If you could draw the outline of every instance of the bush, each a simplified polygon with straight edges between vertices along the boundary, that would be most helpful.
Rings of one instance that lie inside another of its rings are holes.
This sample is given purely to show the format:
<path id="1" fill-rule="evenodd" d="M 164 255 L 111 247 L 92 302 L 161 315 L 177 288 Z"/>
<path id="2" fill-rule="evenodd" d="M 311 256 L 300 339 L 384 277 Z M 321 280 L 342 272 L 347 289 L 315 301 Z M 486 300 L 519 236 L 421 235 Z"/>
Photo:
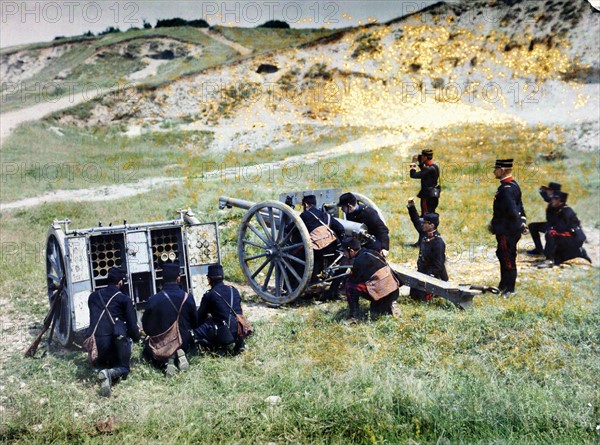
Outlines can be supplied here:
<path id="1" fill-rule="evenodd" d="M 258 28 L 272 28 L 285 29 L 289 29 L 290 25 L 284 21 L 274 20 L 270 20 L 261 25 L 258 26 Z"/>
<path id="2" fill-rule="evenodd" d="M 146 29 L 151 29 L 152 27 L 151 23 L 150 23 L 144 19 L 143 22 L 143 28 Z"/>
<path id="3" fill-rule="evenodd" d="M 100 36 L 101 36 L 113 33 L 119 33 L 122 31 L 118 28 L 116 28 L 112 26 L 109 26 L 103 31 L 98 34 Z"/>
<path id="4" fill-rule="evenodd" d="M 173 27 L 190 26 L 200 28 L 208 28 L 209 24 L 204 20 L 201 19 L 188 21 L 184 19 L 180 18 L 175 18 L 171 19 L 158 20 L 155 28 L 168 27 Z"/>

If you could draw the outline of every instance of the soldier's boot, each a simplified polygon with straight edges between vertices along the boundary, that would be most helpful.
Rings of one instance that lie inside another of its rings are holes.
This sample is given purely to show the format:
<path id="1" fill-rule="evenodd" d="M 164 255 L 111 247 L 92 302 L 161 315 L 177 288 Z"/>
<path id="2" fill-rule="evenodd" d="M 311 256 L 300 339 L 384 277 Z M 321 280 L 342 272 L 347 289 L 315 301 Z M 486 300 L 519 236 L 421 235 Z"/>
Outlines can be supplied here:
<path id="1" fill-rule="evenodd" d="M 173 357 L 172 357 L 167 360 L 164 371 L 165 372 L 165 376 L 169 378 L 174 376 L 177 372 L 177 368 L 175 365 L 175 361 Z"/>
<path id="2" fill-rule="evenodd" d="M 120 377 L 121 373 L 119 370 L 114 369 L 104 369 L 98 372 L 97 377 L 101 384 L 99 394 L 103 397 L 110 397 L 111 395 L 113 382 Z"/>
<path id="3" fill-rule="evenodd" d="M 359 318 L 359 306 L 358 297 L 356 296 L 348 296 L 348 299 L 349 311 L 347 319 L 349 323 L 357 323 Z"/>
<path id="4" fill-rule="evenodd" d="M 176 350 L 176 361 L 177 367 L 180 371 L 184 372 L 188 370 L 189 368 L 189 363 L 186 356 L 185 352 L 181 349 Z"/>

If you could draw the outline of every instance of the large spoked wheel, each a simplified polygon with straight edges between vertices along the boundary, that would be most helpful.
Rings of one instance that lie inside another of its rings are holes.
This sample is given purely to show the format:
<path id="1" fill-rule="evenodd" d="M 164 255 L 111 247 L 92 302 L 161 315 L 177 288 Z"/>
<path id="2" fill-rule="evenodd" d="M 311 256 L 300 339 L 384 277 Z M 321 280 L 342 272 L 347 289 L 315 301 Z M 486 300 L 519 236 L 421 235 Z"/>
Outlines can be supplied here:
<path id="1" fill-rule="evenodd" d="M 266 201 L 253 205 L 243 218 L 238 239 L 238 254 L 242 270 L 249 284 L 258 295 L 268 302 L 277 305 L 291 302 L 304 292 L 311 278 L 314 265 L 314 255 L 308 231 L 296 212 L 286 205 L 277 201 Z"/>
<path id="2" fill-rule="evenodd" d="M 60 231 L 51 230 L 47 240 L 46 253 L 47 286 L 48 290 L 48 298 L 51 299 L 57 289 L 61 288 L 60 293 L 54 298 L 59 298 L 58 306 L 54 322 L 55 326 L 54 335 L 62 346 L 69 346 L 73 338 L 71 310 L 70 307 L 63 247 L 64 245 L 64 237 Z"/>

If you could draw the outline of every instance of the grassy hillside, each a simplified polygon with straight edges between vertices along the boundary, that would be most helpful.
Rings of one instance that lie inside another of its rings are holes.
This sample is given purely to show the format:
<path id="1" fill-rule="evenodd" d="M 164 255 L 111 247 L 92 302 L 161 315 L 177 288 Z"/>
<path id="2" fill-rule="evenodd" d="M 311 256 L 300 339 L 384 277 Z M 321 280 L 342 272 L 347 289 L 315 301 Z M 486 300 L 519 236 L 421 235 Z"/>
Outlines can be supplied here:
<path id="1" fill-rule="evenodd" d="M 249 295 L 244 295 L 257 330 L 245 353 L 235 358 L 193 357 L 190 371 L 170 381 L 139 359 L 140 347 L 135 345 L 132 375 L 116 387 L 113 399 L 98 399 L 97 386 L 81 352 L 55 349 L 32 360 L 23 358 L 17 348 L 3 341 L 0 362 L 3 397 L 0 436 L 7 444 L 84 442 L 109 444 L 182 443 L 430 443 L 597 444 L 600 409 L 598 374 L 600 303 L 597 297 L 598 269 L 578 266 L 538 271 L 522 258 L 516 296 L 507 300 L 493 296 L 476 297 L 473 311 L 461 312 L 439 300 L 427 306 L 400 299 L 401 316 L 350 326 L 343 324 L 347 306 L 343 301 L 318 305 L 308 301 L 269 311 Z M 106 203 L 62 203 L 0 214 L 3 238 L 20 245 L 14 260 L 0 263 L 0 292 L 6 299 L 2 314 L 13 322 L 4 334 L 25 347 L 35 332 L 25 328 L 47 311 L 43 253 L 46 230 L 52 219 L 68 216 L 76 228 L 96 225 L 97 221 L 148 221 L 173 217 L 177 208 L 191 204 L 202 220 L 219 222 L 226 275 L 236 280 L 242 279 L 234 249 L 242 210 L 217 211 L 217 198 L 223 193 L 255 201 L 274 197 L 284 190 L 340 186 L 366 194 L 377 202 L 387 215 L 392 235 L 392 261 L 415 265 L 417 252 L 404 245 L 415 240 L 404 204 L 419 186 L 406 176 L 408 155 L 391 147 L 359 157 L 340 157 L 328 174 L 305 173 L 291 182 L 279 174 L 263 182 L 187 180 L 183 186 L 157 190 L 143 196 Z M 568 151 L 566 160 L 542 163 L 538 157 L 558 143 L 549 130 L 516 126 L 467 126 L 447 129 L 411 149 L 411 153 L 432 146 L 444 170 L 440 229 L 449 247 L 448 271 L 453 281 L 496 285 L 499 269 L 493 253 L 494 241 L 485 228 L 497 184 L 489 174 L 495 154 L 514 155 L 519 167 L 533 160 L 534 167 L 516 171 L 523 188 L 525 206 L 532 220 L 542 216 L 544 205 L 536 191 L 539 185 L 557 179 L 570 194 L 572 205 L 586 225 L 593 222 L 598 208 L 597 157 Z M 111 433 L 100 433 L 95 425 L 111 416 L 116 425 Z M 282 398 L 275 406 L 264 400 L 272 394 Z"/>

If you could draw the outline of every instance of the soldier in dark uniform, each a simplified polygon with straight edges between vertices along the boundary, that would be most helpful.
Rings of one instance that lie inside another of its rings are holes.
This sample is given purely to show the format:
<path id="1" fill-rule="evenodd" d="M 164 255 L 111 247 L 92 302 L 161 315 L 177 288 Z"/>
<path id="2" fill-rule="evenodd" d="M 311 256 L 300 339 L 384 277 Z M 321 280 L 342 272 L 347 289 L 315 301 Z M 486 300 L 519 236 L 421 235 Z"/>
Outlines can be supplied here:
<path id="1" fill-rule="evenodd" d="M 377 251 L 366 248 L 361 248 L 359 240 L 353 237 L 346 237 L 342 243 L 345 255 L 354 260 L 350 275 L 346 283 L 346 294 L 349 307 L 349 321 L 356 322 L 359 316 L 359 299 L 362 297 L 370 301 L 370 307 L 371 315 L 375 317 L 382 315 L 392 315 L 392 305 L 399 297 L 399 284 L 395 278 L 393 278 L 395 285 L 391 288 L 389 293 L 381 298 L 376 299 L 369 293 L 367 283 L 374 278 L 374 274 L 385 266 L 389 267 L 384 257 Z"/>
<path id="2" fill-rule="evenodd" d="M 302 203 L 304 211 L 299 215 L 311 236 L 313 246 L 314 258 L 314 270 L 313 274 L 317 274 L 323 270 L 323 264 L 324 256 L 330 254 L 334 254 L 339 240 L 343 239 L 345 232 L 344 228 L 340 222 L 333 218 L 329 214 L 322 211 L 317 208 L 317 200 L 315 195 L 308 195 L 303 197 Z"/>
<path id="3" fill-rule="evenodd" d="M 445 281 L 449 280 L 445 265 L 445 244 L 437 229 L 439 224 L 439 215 L 436 213 L 427 213 L 420 219 L 413 201 L 410 199 L 407 206 L 412 223 L 416 227 L 420 226 L 421 242 L 417 264 L 417 271 Z M 433 294 L 429 293 L 413 288 L 410 289 L 410 297 L 416 300 L 429 302 L 433 298 Z"/>
<path id="4" fill-rule="evenodd" d="M 89 337 L 95 331 L 94 335 L 98 351 L 98 359 L 95 365 L 102 368 L 98 373 L 98 378 L 101 383 L 100 395 L 106 397 L 110 396 L 112 384 L 120 378 L 126 378 L 130 371 L 131 344 L 140 340 L 140 336 L 135 309 L 130 298 L 121 291 L 126 281 L 127 276 L 125 271 L 117 268 L 110 268 L 107 276 L 108 286 L 91 293 L 88 300 L 88 304 L 90 315 L 90 324 L 85 335 Z"/>
<path id="5" fill-rule="evenodd" d="M 547 230 L 558 210 L 550 204 L 550 200 L 553 193 L 561 190 L 561 184 L 550 182 L 547 188 L 544 186 L 540 187 L 539 192 L 542 198 L 548 204 L 546 210 L 546 222 L 534 222 L 529 224 L 529 231 L 534 242 L 535 248 L 526 252 L 531 255 L 544 255 L 544 250 L 541 241 L 540 233 L 546 233 Z"/>
<path id="6" fill-rule="evenodd" d="M 157 360 L 152 356 L 152 352 L 146 342 L 143 352 L 144 357 L 160 368 L 164 368 L 165 374 L 172 377 L 178 370 L 183 371 L 188 370 L 189 364 L 185 355 L 193 343 L 191 330 L 198 327 L 196 305 L 193 295 L 189 293 L 185 296 L 186 292 L 180 288 L 180 265 L 177 261 L 173 263 L 166 263 L 162 265 L 163 285 L 161 291 L 151 297 L 142 317 L 142 325 L 145 332 L 148 336 L 154 336 L 163 333 L 171 327 L 179 315 L 178 325 L 182 341 L 181 348 L 177 350 L 173 357 L 166 360 Z"/>
<path id="7" fill-rule="evenodd" d="M 497 244 L 496 254 L 500 264 L 501 279 L 498 287 L 504 296 L 514 293 L 517 274 L 516 258 L 517 254 L 517 244 L 522 234 L 527 233 L 526 215 L 522 202 L 520 186 L 512 177 L 513 159 L 497 160 L 494 169 L 494 175 L 501 183 L 495 195 L 493 206 L 493 216 L 490 226 L 490 232 L 496 236 Z"/>
<path id="8" fill-rule="evenodd" d="M 236 314 L 243 314 L 240 295 L 236 288 L 225 285 L 223 281 L 224 277 L 222 265 L 211 265 L 208 269 L 207 276 L 211 290 L 204 294 L 198 312 L 199 327 L 193 331 L 194 339 L 200 347 L 208 349 L 215 349 L 219 352 L 226 352 L 238 353 L 244 349 L 244 341 L 238 338 L 237 331 L 237 321 Z"/>
<path id="9" fill-rule="evenodd" d="M 353 194 L 348 192 L 341 195 L 337 206 L 340 207 L 345 214 L 347 220 L 365 224 L 367 228 L 368 233 L 376 238 L 376 242 L 365 246 L 370 249 L 375 250 L 385 257 L 388 257 L 389 247 L 389 229 L 383 221 L 376 210 L 368 206 L 362 204 L 358 205 L 356 197 Z"/>
<path id="10" fill-rule="evenodd" d="M 554 265 L 558 265 L 568 260 L 579 257 L 585 259 L 591 263 L 591 260 L 583 247 L 583 243 L 586 238 L 581 228 L 581 224 L 572 208 L 566 205 L 568 194 L 557 190 L 551 197 L 550 204 L 556 210 L 556 214 L 551 222 L 546 233 L 546 243 L 545 254 L 548 260 L 539 267 L 551 267 Z"/>
<path id="11" fill-rule="evenodd" d="M 429 149 L 424 149 L 420 155 L 416 156 L 410 166 L 410 177 L 414 179 L 421 179 L 421 188 L 417 196 L 420 198 L 421 218 L 426 213 L 434 213 L 438 206 L 441 189 L 439 184 L 440 170 L 438 165 L 433 162 L 433 150 Z M 420 246 L 421 236 L 418 241 L 412 246 L 416 247 Z M 417 171 L 417 164 L 418 166 L 420 171 Z"/>

